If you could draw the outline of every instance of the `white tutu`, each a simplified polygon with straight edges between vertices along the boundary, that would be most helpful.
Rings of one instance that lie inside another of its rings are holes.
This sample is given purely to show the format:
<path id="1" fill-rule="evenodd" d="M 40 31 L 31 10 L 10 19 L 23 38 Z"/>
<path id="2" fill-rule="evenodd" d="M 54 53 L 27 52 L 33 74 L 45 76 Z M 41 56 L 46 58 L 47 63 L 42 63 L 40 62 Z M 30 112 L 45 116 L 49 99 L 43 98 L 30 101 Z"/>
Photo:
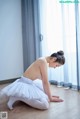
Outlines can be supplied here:
<path id="1" fill-rule="evenodd" d="M 16 80 L 16 81 L 2 89 L 0 93 L 0 95 L 7 95 L 5 96 L 12 97 L 10 96 L 15 97 L 19 97 L 27 99 L 35 99 L 40 100 L 38 99 L 44 98 L 48 100 L 48 97 L 45 93 L 43 89 L 42 82 L 41 80 L 37 79 L 34 81 L 32 81 L 32 80 L 22 76 L 21 78 Z"/>

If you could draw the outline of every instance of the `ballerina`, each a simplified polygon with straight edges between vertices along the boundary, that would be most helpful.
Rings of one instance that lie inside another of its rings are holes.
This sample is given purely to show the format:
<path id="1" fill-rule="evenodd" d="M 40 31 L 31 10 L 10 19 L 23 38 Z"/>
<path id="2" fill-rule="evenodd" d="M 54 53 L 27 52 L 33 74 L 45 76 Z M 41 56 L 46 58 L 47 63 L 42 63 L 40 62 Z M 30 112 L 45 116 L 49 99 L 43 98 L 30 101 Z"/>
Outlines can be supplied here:
<path id="1" fill-rule="evenodd" d="M 9 109 L 13 109 L 13 104 L 17 101 L 22 101 L 31 106 L 38 109 L 48 109 L 49 107 L 49 103 L 52 102 L 63 102 L 63 100 L 58 97 L 60 96 L 53 96 L 51 95 L 50 86 L 48 79 L 48 67 L 50 67 L 55 68 L 63 65 L 64 63 L 65 65 L 65 60 L 64 53 L 63 51 L 59 51 L 55 53 L 54 53 L 49 56 L 45 57 L 41 57 L 31 64 L 26 70 L 23 74 L 23 76 L 20 76 L 22 77 L 18 79 L 14 82 L 1 90 L 0 94 L 3 95 L 5 95 L 9 97 L 9 100 L 7 104 L 9 108 Z"/>

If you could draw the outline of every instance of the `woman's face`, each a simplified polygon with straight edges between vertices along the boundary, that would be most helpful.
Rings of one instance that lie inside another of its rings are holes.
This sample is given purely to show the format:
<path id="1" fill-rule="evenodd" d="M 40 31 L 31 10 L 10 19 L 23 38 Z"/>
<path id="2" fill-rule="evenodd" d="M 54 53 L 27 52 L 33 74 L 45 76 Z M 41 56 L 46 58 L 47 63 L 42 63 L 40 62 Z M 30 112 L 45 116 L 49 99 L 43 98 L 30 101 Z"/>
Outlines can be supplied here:
<path id="1" fill-rule="evenodd" d="M 54 61 L 57 59 L 51 59 L 49 63 L 49 67 L 55 68 L 61 66 L 61 64 L 57 62 Z"/>

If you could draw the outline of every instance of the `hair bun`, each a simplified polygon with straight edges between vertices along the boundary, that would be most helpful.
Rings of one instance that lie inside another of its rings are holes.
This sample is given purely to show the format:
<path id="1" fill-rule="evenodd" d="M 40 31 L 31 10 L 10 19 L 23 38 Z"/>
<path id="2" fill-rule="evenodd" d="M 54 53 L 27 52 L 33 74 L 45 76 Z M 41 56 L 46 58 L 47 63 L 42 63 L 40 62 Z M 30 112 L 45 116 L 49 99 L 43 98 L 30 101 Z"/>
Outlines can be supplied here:
<path id="1" fill-rule="evenodd" d="M 57 52 L 58 55 L 64 55 L 64 52 L 60 50 L 60 51 Z"/>

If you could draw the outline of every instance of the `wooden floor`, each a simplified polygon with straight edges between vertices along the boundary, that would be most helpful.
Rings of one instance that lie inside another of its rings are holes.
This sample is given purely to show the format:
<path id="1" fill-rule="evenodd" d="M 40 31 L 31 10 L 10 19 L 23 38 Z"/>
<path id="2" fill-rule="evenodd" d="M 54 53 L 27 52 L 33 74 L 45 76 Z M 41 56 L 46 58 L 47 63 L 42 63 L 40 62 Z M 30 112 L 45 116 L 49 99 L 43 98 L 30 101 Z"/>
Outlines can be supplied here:
<path id="1" fill-rule="evenodd" d="M 48 110 L 38 110 L 31 107 L 22 102 L 19 102 L 15 103 L 14 108 L 11 112 L 7 107 L 6 103 L 7 99 L 4 99 L 0 100 L 0 111 L 7 111 L 8 113 L 8 119 L 80 119 L 80 92 L 75 91 L 73 90 L 61 88 L 51 85 L 51 88 L 52 94 L 57 95 L 59 95 L 63 100 L 64 98 L 64 102 L 60 103 L 50 103 L 50 106 Z M 2 88 L 6 86 L 7 85 L 1 85 L 0 88 Z"/>

